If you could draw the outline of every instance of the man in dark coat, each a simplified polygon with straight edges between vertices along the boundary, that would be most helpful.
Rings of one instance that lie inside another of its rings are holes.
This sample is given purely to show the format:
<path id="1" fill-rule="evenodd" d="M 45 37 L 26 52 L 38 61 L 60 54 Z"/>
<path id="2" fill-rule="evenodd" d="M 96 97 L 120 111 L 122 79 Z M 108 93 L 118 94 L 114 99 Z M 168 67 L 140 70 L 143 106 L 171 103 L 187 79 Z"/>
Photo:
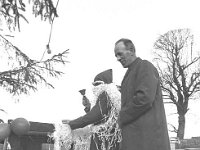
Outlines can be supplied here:
<path id="1" fill-rule="evenodd" d="M 114 51 L 118 61 L 121 63 L 124 68 L 128 68 L 121 85 L 121 109 L 118 120 L 122 131 L 122 137 L 121 150 L 170 150 L 170 146 L 165 113 L 161 90 L 160 83 L 159 75 L 156 68 L 149 61 L 136 57 L 134 45 L 131 40 L 127 39 L 121 39 L 115 43 L 115 47 Z"/>
<path id="2" fill-rule="evenodd" d="M 76 119 L 71 121 L 66 120 L 63 120 L 63 123 L 68 123 L 70 126 L 72 130 L 79 129 L 77 128 L 82 128 L 86 126 L 91 124 L 96 125 L 98 125 L 105 122 L 107 118 L 104 116 L 108 116 L 110 108 L 109 103 L 109 97 L 106 92 L 102 92 L 99 96 L 97 101 L 95 105 L 92 107 L 90 111 L 87 111 L 87 114 Z M 98 74 L 94 79 L 94 83 L 98 83 L 97 84 L 93 86 L 98 86 L 101 82 L 95 82 L 98 81 L 102 81 L 106 84 L 108 84 L 112 83 L 112 69 L 108 69 L 110 70 L 106 70 Z M 92 136 L 90 146 L 90 150 L 101 150 L 101 141 L 97 135 L 96 134 Z M 106 147 L 106 150 L 117 150 L 119 149 L 119 145 L 116 141 L 116 145 L 114 145 L 114 147 L 107 149 Z"/>

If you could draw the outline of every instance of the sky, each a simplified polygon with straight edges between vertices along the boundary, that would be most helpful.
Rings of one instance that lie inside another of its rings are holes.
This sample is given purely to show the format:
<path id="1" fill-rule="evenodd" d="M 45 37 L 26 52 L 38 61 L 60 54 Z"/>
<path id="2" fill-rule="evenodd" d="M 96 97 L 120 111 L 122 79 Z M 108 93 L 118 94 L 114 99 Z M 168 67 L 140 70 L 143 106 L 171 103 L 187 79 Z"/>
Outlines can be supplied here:
<path id="1" fill-rule="evenodd" d="M 170 30 L 181 28 L 190 28 L 195 34 L 197 40 L 200 36 L 200 25 L 199 16 L 200 12 L 199 5 L 199 0 L 100 0 L 89 0 L 85 1 L 81 0 L 60 0 L 57 9 L 59 17 L 54 20 L 52 36 L 50 46 L 52 54 L 45 54 L 45 59 L 52 56 L 69 48 L 68 62 L 64 67 L 59 67 L 65 74 L 58 79 L 49 79 L 53 84 L 56 89 L 49 89 L 45 87 L 39 88 L 38 92 L 31 92 L 29 96 L 11 97 L 8 93 L 1 89 L 0 90 L 4 97 L 1 101 L 1 108 L 6 110 L 8 114 L 0 113 L 4 119 L 22 117 L 26 118 L 30 121 L 43 122 L 51 123 L 58 120 L 67 119 L 74 119 L 84 114 L 83 107 L 81 104 L 81 96 L 79 90 L 85 88 L 87 89 L 86 94 L 90 99 L 92 97 L 91 90 L 91 84 L 96 74 L 107 69 L 112 68 L 114 73 L 114 82 L 119 85 L 126 70 L 117 61 L 114 55 L 114 43 L 121 38 L 128 38 L 132 40 L 136 47 L 136 55 L 151 62 L 153 58 L 152 49 L 153 51 L 153 44 L 160 35 L 165 33 Z M 41 22 L 39 18 L 34 18 L 29 11 L 29 24 L 22 21 L 21 28 L 21 32 L 11 32 L 15 37 L 9 39 L 24 52 L 30 57 L 35 59 L 40 60 L 44 51 L 49 38 L 50 26 L 47 22 Z M 189 121 L 186 121 L 186 133 L 185 137 L 200 136 L 200 131 L 195 130 L 200 124 L 199 110 L 200 102 L 197 101 L 190 104 L 191 108 L 187 116 Z M 168 121 L 176 122 L 176 115 L 170 115 L 175 110 L 170 105 L 166 110 Z M 18 98 L 20 102 L 15 102 Z"/>

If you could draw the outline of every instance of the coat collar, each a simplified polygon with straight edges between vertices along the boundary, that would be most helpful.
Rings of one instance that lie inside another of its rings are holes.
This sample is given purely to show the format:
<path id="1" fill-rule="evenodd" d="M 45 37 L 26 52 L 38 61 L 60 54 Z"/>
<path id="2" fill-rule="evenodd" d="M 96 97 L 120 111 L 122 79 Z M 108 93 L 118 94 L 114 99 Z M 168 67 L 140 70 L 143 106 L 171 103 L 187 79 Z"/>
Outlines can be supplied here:
<path id="1" fill-rule="evenodd" d="M 133 68 L 138 64 L 138 61 L 139 63 L 142 59 L 139 57 L 137 57 L 130 65 L 128 68 L 128 70 L 127 70 L 125 75 L 122 81 L 121 85 L 122 85 L 125 79 L 129 73 L 132 69 Z"/>
<path id="2" fill-rule="evenodd" d="M 135 68 L 133 67 L 142 59 L 139 57 L 137 57 L 130 65 L 128 68 L 129 71 L 131 68 Z"/>

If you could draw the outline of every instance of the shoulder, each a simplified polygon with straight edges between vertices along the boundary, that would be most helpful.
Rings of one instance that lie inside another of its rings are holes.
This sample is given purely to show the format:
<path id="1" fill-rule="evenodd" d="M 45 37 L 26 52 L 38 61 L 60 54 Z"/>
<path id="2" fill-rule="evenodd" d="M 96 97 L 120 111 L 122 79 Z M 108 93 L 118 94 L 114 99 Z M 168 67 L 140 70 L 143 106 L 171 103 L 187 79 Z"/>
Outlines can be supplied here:
<path id="1" fill-rule="evenodd" d="M 158 72 L 156 68 L 153 64 L 153 63 L 148 60 L 146 60 L 140 59 L 139 63 L 137 65 L 136 70 L 133 71 L 138 73 L 135 74 L 158 74 Z M 138 75 L 141 77 L 143 76 Z"/>
<path id="2" fill-rule="evenodd" d="M 140 64 L 141 66 L 139 68 L 140 71 L 144 73 L 146 72 L 147 74 L 151 74 L 157 76 L 155 77 L 159 77 L 159 74 L 157 69 L 152 62 L 151 62 L 147 60 L 142 60 L 142 63 Z"/>
<path id="3" fill-rule="evenodd" d="M 139 67 L 146 68 L 146 69 L 151 68 L 155 68 L 154 64 L 148 60 L 142 60 L 142 58 L 139 64 Z"/>
<path id="4" fill-rule="evenodd" d="M 150 62 L 150 61 L 145 59 L 141 59 L 141 64 L 146 65 L 152 65 L 153 66 L 152 62 Z"/>

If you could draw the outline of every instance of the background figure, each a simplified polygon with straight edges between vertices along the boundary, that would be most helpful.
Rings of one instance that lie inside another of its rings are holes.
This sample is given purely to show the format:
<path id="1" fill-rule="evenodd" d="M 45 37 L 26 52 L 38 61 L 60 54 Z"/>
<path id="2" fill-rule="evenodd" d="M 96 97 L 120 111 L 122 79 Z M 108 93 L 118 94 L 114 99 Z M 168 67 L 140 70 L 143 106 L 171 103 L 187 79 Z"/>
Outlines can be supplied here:
<path id="1" fill-rule="evenodd" d="M 121 128 L 122 132 L 122 137 L 121 150 L 170 150 L 170 146 L 164 106 L 163 102 L 159 76 L 157 69 L 149 61 L 136 57 L 135 51 L 135 47 L 131 40 L 127 39 L 121 39 L 115 43 L 115 47 L 114 51 L 117 59 L 122 65 L 123 67 L 128 69 L 121 84 L 121 110 L 119 116 L 119 124 Z"/>
<path id="2" fill-rule="evenodd" d="M 85 127 L 86 126 L 91 124 L 96 125 L 106 122 L 107 118 L 106 116 L 108 116 L 110 111 L 111 107 L 109 104 L 109 97 L 106 92 L 104 92 L 100 94 L 96 103 L 91 109 L 89 112 L 87 108 L 87 114 L 76 119 L 68 122 L 68 121 L 63 120 L 63 123 L 68 123 L 70 126 L 72 130 Z M 94 82 L 95 84 L 95 82 L 98 83 L 97 84 L 93 86 L 97 86 L 103 82 L 97 82 L 96 81 L 102 81 L 106 84 L 108 84 L 112 83 L 112 70 L 110 69 L 100 73 L 95 77 Z M 90 150 L 101 150 L 101 146 L 102 142 L 98 137 L 97 135 L 92 135 L 91 140 L 90 146 Z M 118 143 L 116 142 L 115 146 L 109 149 L 105 149 L 108 150 L 118 150 L 119 148 Z M 88 102 L 85 97 L 82 102 L 85 106 L 85 101 L 87 101 Z"/>

